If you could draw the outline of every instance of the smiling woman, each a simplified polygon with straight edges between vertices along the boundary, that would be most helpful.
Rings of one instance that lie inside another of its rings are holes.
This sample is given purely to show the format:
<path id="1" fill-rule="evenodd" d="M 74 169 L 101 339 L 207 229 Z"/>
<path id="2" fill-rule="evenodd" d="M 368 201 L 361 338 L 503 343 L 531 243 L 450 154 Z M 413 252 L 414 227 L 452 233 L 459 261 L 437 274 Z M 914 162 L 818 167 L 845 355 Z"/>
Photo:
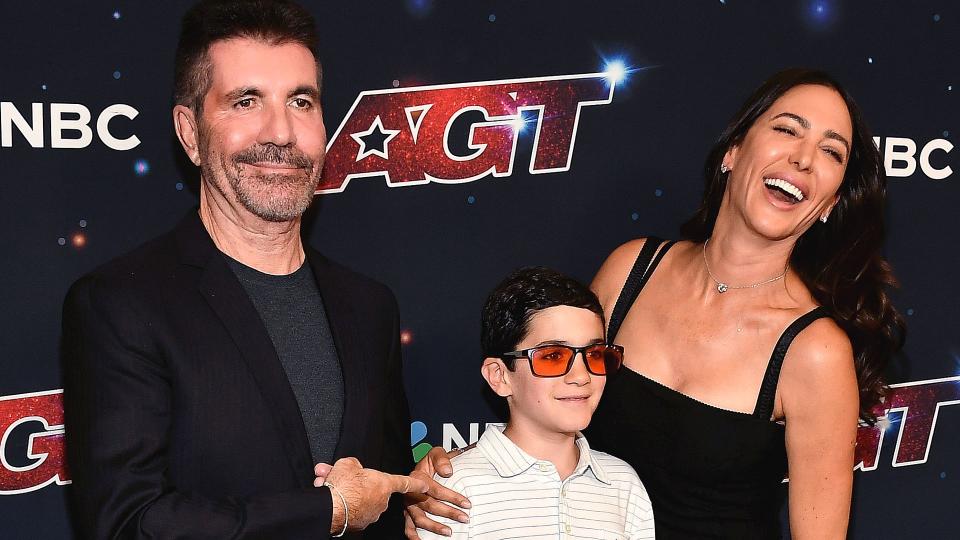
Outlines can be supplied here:
<path id="1" fill-rule="evenodd" d="M 593 284 L 610 320 L 609 337 L 626 346 L 625 369 L 611 380 L 588 433 L 595 445 L 630 462 L 647 486 L 656 512 L 658 538 L 773 538 L 779 535 L 780 484 L 789 469 L 790 530 L 798 538 L 844 538 L 848 522 L 857 416 L 870 422 L 884 388 L 880 375 L 892 352 L 901 345 L 904 327 L 885 290 L 896 283 L 881 253 L 885 183 L 879 155 L 852 99 L 834 80 L 819 71 L 789 70 L 774 76 L 754 93 L 720 137 L 706 161 L 706 188 L 701 208 L 683 228 L 686 240 L 661 246 L 657 239 L 635 240 L 617 249 L 603 265 Z"/>
<path id="2" fill-rule="evenodd" d="M 872 411 L 884 392 L 881 374 L 892 352 L 901 347 L 905 331 L 904 321 L 892 305 L 886 289 L 897 285 L 890 266 L 880 253 L 884 237 L 884 211 L 886 200 L 886 179 L 881 158 L 856 102 L 831 76 L 819 71 L 795 69 L 780 72 L 757 89 L 721 135 L 706 161 L 705 170 L 706 184 L 702 204 L 694 216 L 682 226 L 682 235 L 691 241 L 703 242 L 714 235 L 727 184 L 736 174 L 723 172 L 724 159 L 730 149 L 743 146 L 753 126 L 770 116 L 774 105 L 793 95 L 806 98 L 806 107 L 818 112 L 830 107 L 844 117 L 835 119 L 836 124 L 849 126 L 849 138 L 829 128 L 809 135 L 809 122 L 802 117 L 792 119 L 804 132 L 790 126 L 774 126 L 787 137 L 815 139 L 812 143 L 838 164 L 833 166 L 821 157 L 820 162 L 824 167 L 809 171 L 809 176 L 821 182 L 821 195 L 832 202 L 815 217 L 822 223 L 804 226 L 791 243 L 789 265 L 819 304 L 826 307 L 848 335 L 854 348 L 860 396 L 860 417 L 870 422 L 876 417 Z M 833 195 L 824 196 L 823 178 L 832 169 L 840 169 Z M 810 195 L 802 191 L 804 199 Z"/>
<path id="3" fill-rule="evenodd" d="M 738 144 L 730 145 L 724 154 L 720 168 L 728 171 L 728 196 L 720 203 L 731 207 L 721 214 L 725 220 L 743 218 L 750 227 L 759 233 L 778 239 L 786 238 L 806 230 L 815 219 L 827 217 L 837 201 L 837 191 L 843 179 L 846 166 L 852 127 L 843 98 L 832 88 L 816 85 L 797 85 L 786 92 L 749 129 Z M 733 225 L 720 221 L 720 231 Z M 757 189 L 761 185 L 766 189 Z"/>

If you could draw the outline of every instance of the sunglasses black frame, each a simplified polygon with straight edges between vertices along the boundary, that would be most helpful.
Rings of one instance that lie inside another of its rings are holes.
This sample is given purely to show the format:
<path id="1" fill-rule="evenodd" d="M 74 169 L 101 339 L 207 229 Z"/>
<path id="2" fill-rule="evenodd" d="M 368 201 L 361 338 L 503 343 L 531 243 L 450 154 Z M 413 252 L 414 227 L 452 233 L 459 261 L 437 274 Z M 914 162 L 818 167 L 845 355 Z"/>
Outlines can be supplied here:
<path id="1" fill-rule="evenodd" d="M 582 357 L 587 370 L 591 375 L 598 376 L 606 376 L 616 372 L 622 367 L 624 348 L 619 345 L 604 343 L 595 343 L 580 347 L 560 344 L 554 344 L 542 345 L 522 350 L 503 353 L 498 357 L 502 360 L 514 360 L 520 358 L 530 360 L 531 372 L 535 377 L 552 378 L 564 376 L 569 373 L 578 356 Z M 531 354 L 535 351 L 547 348 L 555 348 L 557 347 L 564 348 L 574 352 L 567 364 L 566 368 L 562 373 L 554 375 L 542 375 L 537 373 L 533 366 L 533 361 Z M 615 369 L 607 373 L 597 373 L 592 370 L 585 356 L 586 350 L 598 346 L 603 346 L 607 349 L 611 349 L 619 352 L 620 360 Z M 507 365 L 512 370 L 515 368 L 511 365 Z"/>

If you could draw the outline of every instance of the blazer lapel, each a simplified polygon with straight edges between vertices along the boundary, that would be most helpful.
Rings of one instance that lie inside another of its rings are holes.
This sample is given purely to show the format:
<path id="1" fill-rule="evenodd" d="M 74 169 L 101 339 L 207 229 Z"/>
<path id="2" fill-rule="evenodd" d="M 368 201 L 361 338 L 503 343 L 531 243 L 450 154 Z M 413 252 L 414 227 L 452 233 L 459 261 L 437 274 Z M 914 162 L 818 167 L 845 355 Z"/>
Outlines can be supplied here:
<path id="1" fill-rule="evenodd" d="M 305 251 L 315 277 L 330 327 L 341 369 L 344 391 L 344 400 L 340 434 L 334 456 L 338 457 L 363 455 L 361 428 L 370 416 L 364 411 L 368 400 L 363 396 L 368 387 L 364 370 L 364 363 L 356 339 L 360 335 L 357 331 L 364 328 L 364 321 L 358 319 L 351 297 L 331 276 L 329 261 L 313 249 L 305 245 Z"/>
<path id="2" fill-rule="evenodd" d="M 313 478 L 313 463 L 300 409 L 276 351 L 259 315 L 242 286 L 213 243 L 197 215 L 193 214 L 182 222 L 178 236 L 183 262 L 204 268 L 198 284 L 200 292 L 226 328 L 236 345 L 238 351 L 259 387 L 263 398 L 281 433 L 282 441 L 295 476 L 303 487 L 311 487 Z"/>

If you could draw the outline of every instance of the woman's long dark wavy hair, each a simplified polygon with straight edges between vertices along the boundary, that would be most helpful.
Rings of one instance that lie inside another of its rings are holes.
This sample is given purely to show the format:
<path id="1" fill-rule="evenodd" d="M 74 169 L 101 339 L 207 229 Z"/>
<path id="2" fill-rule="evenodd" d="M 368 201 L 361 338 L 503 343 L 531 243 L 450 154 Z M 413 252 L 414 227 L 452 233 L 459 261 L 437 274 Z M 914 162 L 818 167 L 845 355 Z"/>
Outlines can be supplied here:
<path id="1" fill-rule="evenodd" d="M 860 418 L 871 424 L 876 420 L 879 405 L 888 390 L 882 378 L 885 368 L 893 354 L 903 345 L 906 327 L 902 317 L 893 306 L 887 290 L 898 285 L 890 265 L 881 254 L 884 232 L 883 218 L 886 193 L 886 178 L 880 154 L 854 100 L 832 77 L 821 71 L 802 69 L 789 69 L 773 75 L 754 92 L 722 133 L 707 158 L 705 165 L 706 188 L 700 208 L 681 228 L 682 237 L 697 242 L 703 242 L 711 236 L 727 184 L 727 174 L 720 171 L 720 165 L 728 149 L 741 143 L 754 122 L 783 94 L 798 85 L 820 85 L 836 90 L 846 103 L 853 129 L 853 139 L 844 178 L 838 190 L 839 198 L 826 223 L 817 222 L 800 237 L 791 255 L 790 266 L 802 280 L 818 303 L 828 309 L 833 318 L 846 332 L 852 344 L 860 396 Z"/>

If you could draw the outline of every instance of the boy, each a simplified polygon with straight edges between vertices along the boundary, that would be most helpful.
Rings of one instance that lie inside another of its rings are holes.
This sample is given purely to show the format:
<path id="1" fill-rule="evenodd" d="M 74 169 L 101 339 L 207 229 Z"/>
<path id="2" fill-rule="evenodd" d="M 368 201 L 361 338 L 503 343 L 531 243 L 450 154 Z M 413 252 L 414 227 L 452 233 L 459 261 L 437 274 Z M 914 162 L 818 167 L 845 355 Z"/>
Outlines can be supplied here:
<path id="1" fill-rule="evenodd" d="M 436 516 L 429 517 L 449 527 L 457 539 L 553 538 L 614 539 L 654 538 L 653 514 L 647 493 L 633 469 L 621 460 L 590 448 L 581 433 L 596 408 L 608 374 L 620 368 L 623 348 L 605 343 L 602 309 L 595 295 L 584 285 L 556 271 L 538 267 L 520 269 L 509 276 L 491 293 L 482 311 L 481 338 L 484 360 L 480 371 L 493 391 L 507 400 L 510 416 L 507 426 L 489 426 L 476 445 L 452 459 L 454 472 L 450 478 L 435 477 L 437 481 L 471 499 L 468 524 Z M 421 539 L 445 538 L 419 528 Z"/>

